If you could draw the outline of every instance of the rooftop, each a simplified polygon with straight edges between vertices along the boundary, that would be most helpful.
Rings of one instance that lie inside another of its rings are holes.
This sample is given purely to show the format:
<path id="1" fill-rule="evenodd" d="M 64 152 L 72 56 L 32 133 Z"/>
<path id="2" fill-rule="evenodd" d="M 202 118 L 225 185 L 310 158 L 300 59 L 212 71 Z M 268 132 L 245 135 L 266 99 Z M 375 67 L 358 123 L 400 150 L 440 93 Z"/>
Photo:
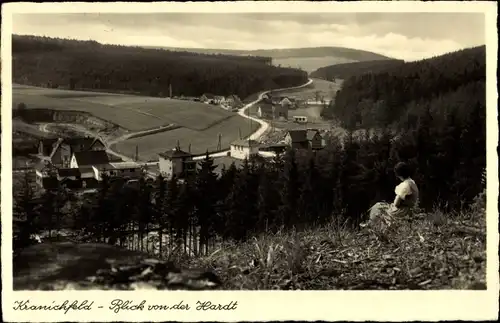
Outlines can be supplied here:
<path id="1" fill-rule="evenodd" d="M 297 142 L 302 142 L 307 141 L 307 131 L 305 130 L 289 130 L 288 132 L 292 140 L 292 142 L 296 143 Z"/>
<path id="2" fill-rule="evenodd" d="M 99 150 L 95 151 L 85 151 L 75 152 L 74 155 L 77 162 L 79 166 L 98 165 L 105 164 L 109 163 L 109 158 L 106 152 L 102 150 Z"/>
<path id="3" fill-rule="evenodd" d="M 189 153 L 181 150 L 182 149 L 176 148 L 167 151 L 159 154 L 160 158 L 161 157 L 170 159 L 173 158 L 192 157 L 192 154 Z"/>

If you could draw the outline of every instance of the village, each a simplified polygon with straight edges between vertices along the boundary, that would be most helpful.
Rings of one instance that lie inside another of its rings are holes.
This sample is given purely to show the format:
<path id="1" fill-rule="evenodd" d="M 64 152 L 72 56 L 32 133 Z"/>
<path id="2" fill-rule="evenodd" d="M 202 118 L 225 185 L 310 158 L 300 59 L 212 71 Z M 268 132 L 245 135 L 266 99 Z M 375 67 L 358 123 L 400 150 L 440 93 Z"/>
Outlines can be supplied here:
<path id="1" fill-rule="evenodd" d="M 139 161 L 137 157 L 133 160 L 125 160 L 107 152 L 106 144 L 98 137 L 85 136 L 80 137 L 75 136 L 68 138 L 58 138 L 40 139 L 38 143 L 37 161 L 33 167 L 36 177 L 37 187 L 43 190 L 52 190 L 62 187 L 76 191 L 91 193 L 96 191 L 103 176 L 123 179 L 126 185 L 137 183 L 142 176 L 150 183 L 160 174 L 167 180 L 175 176 L 181 181 L 197 170 L 197 162 L 206 155 L 192 155 L 189 149 L 182 149 L 179 144 L 175 147 L 170 147 L 165 151 L 158 154 L 157 159 L 146 162 Z M 234 141 L 230 145 L 229 150 L 211 153 L 218 172 L 234 163 L 238 167 L 242 165 L 243 160 L 258 156 L 266 158 L 272 157 L 283 152 L 288 148 L 306 150 L 319 150 L 324 147 L 325 141 L 320 130 L 315 128 L 285 129 L 276 129 L 270 126 L 258 140 L 241 138 Z M 288 121 L 288 111 L 308 103 L 284 96 L 263 95 L 261 100 L 255 105 L 258 118 L 271 122 L 275 120 Z M 241 100 L 236 96 L 224 97 L 205 94 L 198 99 L 204 103 L 218 105 L 225 107 L 230 106 L 237 110 L 242 108 Z M 307 125 L 307 118 L 294 118 L 293 123 Z"/>

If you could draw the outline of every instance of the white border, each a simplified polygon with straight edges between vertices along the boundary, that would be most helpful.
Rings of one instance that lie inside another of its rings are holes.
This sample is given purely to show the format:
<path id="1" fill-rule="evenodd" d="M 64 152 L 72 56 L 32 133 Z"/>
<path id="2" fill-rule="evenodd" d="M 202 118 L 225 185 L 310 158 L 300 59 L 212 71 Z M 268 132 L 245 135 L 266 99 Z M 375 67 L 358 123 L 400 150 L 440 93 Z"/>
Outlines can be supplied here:
<path id="1" fill-rule="evenodd" d="M 496 2 L 453 2 L 381 1 L 343 2 L 245 2 L 204 3 L 197 2 L 185 3 L 10 3 L 2 5 L 2 159 L 1 188 L 2 224 L 12 223 L 11 132 L 11 53 L 12 13 L 123 12 L 268 12 L 480 12 L 485 13 L 487 48 L 487 134 L 487 215 L 488 223 L 487 246 L 487 291 L 375 291 L 371 292 L 353 291 L 243 292 L 25 292 L 12 292 L 11 230 L 4 224 L 2 239 L 2 307 L 5 321 L 41 322 L 70 321 L 233 321 L 294 320 L 351 320 L 355 321 L 374 320 L 394 321 L 411 320 L 486 320 L 498 318 L 499 278 L 498 273 L 498 217 L 497 202 L 499 189 L 498 182 L 498 162 L 496 150 L 498 139 L 496 78 L 498 37 L 496 31 Z M 116 314 L 106 309 L 108 302 L 117 297 L 138 301 L 144 299 L 152 303 L 175 303 L 183 300 L 192 304 L 203 299 L 224 303 L 237 300 L 239 305 L 236 311 L 143 312 L 137 311 L 122 311 Z M 105 307 L 87 312 L 70 311 L 65 315 L 60 312 L 28 312 L 12 311 L 13 300 L 29 299 L 41 301 L 46 299 L 46 304 L 63 299 L 91 299 Z"/>

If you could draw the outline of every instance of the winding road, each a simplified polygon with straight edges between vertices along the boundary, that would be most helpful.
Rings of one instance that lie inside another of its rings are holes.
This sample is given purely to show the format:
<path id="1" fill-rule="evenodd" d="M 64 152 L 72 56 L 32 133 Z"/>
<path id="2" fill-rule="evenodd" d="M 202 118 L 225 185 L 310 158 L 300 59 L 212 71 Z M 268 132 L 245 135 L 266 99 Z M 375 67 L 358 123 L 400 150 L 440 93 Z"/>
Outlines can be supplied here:
<path id="1" fill-rule="evenodd" d="M 260 101 L 264 95 L 270 92 L 290 90 L 302 88 L 314 83 L 312 79 L 308 79 L 308 82 L 299 86 L 277 89 L 266 91 L 259 94 L 258 99 L 246 105 L 237 111 L 238 115 L 256 122 L 260 124 L 260 127 L 253 133 L 245 139 L 252 140 L 257 140 L 269 129 L 269 123 L 261 119 L 246 115 L 245 112 L 252 106 Z M 112 155 L 120 158 L 125 161 L 134 161 L 133 159 L 111 149 L 112 145 L 124 140 L 133 135 L 138 133 L 130 133 L 111 140 L 106 139 L 98 133 L 93 132 L 81 127 L 76 126 L 72 124 L 64 124 L 64 126 L 93 137 L 98 137 L 106 147 L 106 152 Z M 227 156 L 227 153 L 231 150 L 226 150 L 210 154 L 209 157 L 218 157 Z M 51 132 L 47 128 L 50 124 L 42 124 L 39 130 L 46 132 Z M 158 165 L 158 162 L 142 162 L 139 164 L 146 166 Z M 266 157 L 274 156 L 274 153 L 270 152 L 260 152 L 260 154 Z M 193 160 L 199 160 L 205 158 L 205 156 L 196 156 Z M 151 130 L 147 130 L 143 132 L 153 131 Z M 165 127 L 172 127 L 170 125 Z"/>
<path id="2" fill-rule="evenodd" d="M 250 107 L 262 100 L 263 96 L 268 93 L 274 91 L 280 91 L 297 89 L 305 87 L 313 83 L 313 79 L 309 79 L 307 83 L 299 86 L 279 89 L 271 90 L 260 93 L 258 99 L 246 105 L 238 111 L 238 114 L 243 117 L 259 123 L 260 127 L 255 132 L 245 139 L 252 140 L 257 140 L 267 131 L 269 127 L 269 123 L 264 120 L 247 115 L 245 113 Z M 230 149 L 211 154 L 210 153 L 210 157 L 219 157 L 226 156 Z M 261 152 L 259 153 L 265 156 L 270 156 L 275 155 L 271 152 Z M 198 156 L 193 159 L 197 160 L 205 158 L 204 156 Z"/>

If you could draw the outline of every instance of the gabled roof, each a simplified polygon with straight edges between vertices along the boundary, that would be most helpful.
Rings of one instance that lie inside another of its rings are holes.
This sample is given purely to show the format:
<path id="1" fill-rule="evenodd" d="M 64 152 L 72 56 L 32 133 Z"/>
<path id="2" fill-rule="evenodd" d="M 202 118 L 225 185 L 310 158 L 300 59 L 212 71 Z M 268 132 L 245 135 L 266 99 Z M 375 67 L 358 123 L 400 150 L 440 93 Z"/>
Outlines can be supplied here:
<path id="1" fill-rule="evenodd" d="M 307 136 L 306 134 L 307 140 L 312 140 L 316 134 L 319 134 L 319 130 L 313 129 L 308 129 L 307 132 Z"/>
<path id="2" fill-rule="evenodd" d="M 307 131 L 305 130 L 289 130 L 288 132 L 291 138 L 293 143 L 303 142 L 308 140 L 307 137 Z"/>
<path id="3" fill-rule="evenodd" d="M 94 144 L 98 142 L 102 144 L 103 144 L 100 139 L 96 138 L 86 137 L 78 137 L 74 138 L 64 139 L 63 143 L 67 144 L 74 150 L 82 151 L 91 149 Z"/>
<path id="4" fill-rule="evenodd" d="M 53 148 L 51 152 L 50 157 L 52 158 L 55 153 L 60 146 L 64 144 L 69 146 L 72 152 L 85 151 L 89 150 L 93 147 L 95 143 L 99 143 L 104 146 L 103 142 L 99 138 L 85 137 L 75 137 L 71 138 L 64 139 L 62 138 L 58 138 L 56 143 L 53 143 Z"/>
<path id="5" fill-rule="evenodd" d="M 231 145 L 235 146 L 250 147 L 259 147 L 260 145 L 260 143 L 254 140 L 243 139 L 239 139 L 231 143 Z"/>
<path id="6" fill-rule="evenodd" d="M 159 154 L 160 158 L 161 157 L 170 159 L 173 158 L 192 157 L 192 154 L 189 153 L 176 148 L 173 149 Z"/>
<path id="7" fill-rule="evenodd" d="M 102 150 L 95 151 L 89 150 L 91 151 L 85 151 L 75 152 L 74 155 L 79 166 L 84 166 L 95 165 L 106 164 L 109 162 L 109 158 L 106 152 Z"/>

